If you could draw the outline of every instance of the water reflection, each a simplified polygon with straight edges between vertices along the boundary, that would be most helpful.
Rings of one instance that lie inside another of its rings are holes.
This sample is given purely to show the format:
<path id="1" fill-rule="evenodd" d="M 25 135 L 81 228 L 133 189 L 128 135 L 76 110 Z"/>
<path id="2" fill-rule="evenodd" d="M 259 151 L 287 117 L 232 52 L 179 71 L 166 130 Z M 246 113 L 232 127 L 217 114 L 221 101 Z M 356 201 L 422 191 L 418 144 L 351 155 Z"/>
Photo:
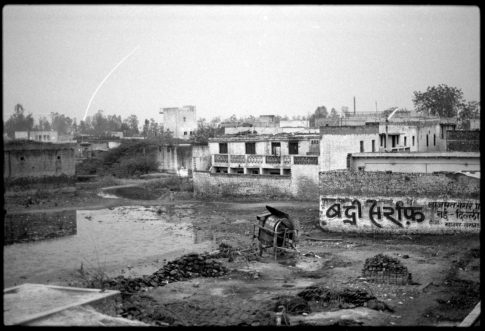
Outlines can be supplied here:
<path id="1" fill-rule="evenodd" d="M 4 246 L 4 277 L 5 283 L 22 275 L 53 273 L 56 270 L 64 269 L 77 270 L 83 262 L 84 266 L 101 267 L 109 267 L 123 265 L 177 251 L 185 253 L 192 251 L 205 251 L 201 246 L 207 247 L 208 242 L 214 239 L 212 235 L 200 231 L 192 225 L 194 211 L 172 205 L 150 207 L 128 206 L 110 209 L 92 210 L 77 210 L 77 234 L 72 236 L 36 242 L 15 244 L 8 246 Z"/>

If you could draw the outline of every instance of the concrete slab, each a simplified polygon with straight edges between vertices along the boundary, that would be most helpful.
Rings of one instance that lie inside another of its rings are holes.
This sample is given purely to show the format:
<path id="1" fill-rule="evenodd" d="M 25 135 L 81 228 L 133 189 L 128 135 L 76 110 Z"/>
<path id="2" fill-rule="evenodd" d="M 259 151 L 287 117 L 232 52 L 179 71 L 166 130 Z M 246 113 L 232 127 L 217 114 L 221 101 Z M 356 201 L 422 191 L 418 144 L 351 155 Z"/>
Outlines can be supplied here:
<path id="1" fill-rule="evenodd" d="M 120 295 L 120 291 L 106 290 L 102 292 L 100 289 L 94 289 L 67 287 L 41 284 L 27 284 L 29 283 L 5 289 L 4 290 L 4 324 L 7 325 L 27 324 L 44 319 L 52 315 L 74 307 L 79 307 L 87 304 L 108 307 L 108 300 L 113 304 Z"/>

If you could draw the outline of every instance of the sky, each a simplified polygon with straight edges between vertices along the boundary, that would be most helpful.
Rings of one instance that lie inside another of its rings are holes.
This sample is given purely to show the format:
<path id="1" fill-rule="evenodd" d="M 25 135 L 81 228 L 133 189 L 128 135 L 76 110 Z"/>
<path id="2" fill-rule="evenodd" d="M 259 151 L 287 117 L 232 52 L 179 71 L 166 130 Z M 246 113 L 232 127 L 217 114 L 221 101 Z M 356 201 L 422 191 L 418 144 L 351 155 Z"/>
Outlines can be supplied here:
<path id="1" fill-rule="evenodd" d="M 461 88 L 467 101 L 480 101 L 480 8 L 473 6 L 417 6 L 264 5 L 182 5 L 8 5 L 3 8 L 3 121 L 10 117 L 16 104 L 22 104 L 27 113 L 32 113 L 35 119 L 56 112 L 81 120 L 99 110 L 125 118 L 135 113 L 140 121 L 151 118 L 161 122 L 160 108 L 195 105 L 198 118 L 262 115 L 310 115 L 320 105 L 339 110 L 345 105 L 352 111 L 355 97 L 357 111 L 380 111 L 394 106 L 413 109 L 413 93 L 440 84 Z"/>

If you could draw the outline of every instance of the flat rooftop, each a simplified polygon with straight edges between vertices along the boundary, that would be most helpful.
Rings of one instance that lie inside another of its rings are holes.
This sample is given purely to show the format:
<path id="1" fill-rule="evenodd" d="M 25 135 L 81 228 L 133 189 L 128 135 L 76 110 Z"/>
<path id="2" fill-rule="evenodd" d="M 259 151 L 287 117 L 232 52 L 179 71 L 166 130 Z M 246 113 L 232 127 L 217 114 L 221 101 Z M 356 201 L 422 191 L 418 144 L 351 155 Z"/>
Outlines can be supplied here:
<path id="1" fill-rule="evenodd" d="M 377 158 L 480 158 L 480 152 L 407 152 L 403 153 L 393 152 L 365 152 L 363 153 L 352 153 L 352 157 Z"/>

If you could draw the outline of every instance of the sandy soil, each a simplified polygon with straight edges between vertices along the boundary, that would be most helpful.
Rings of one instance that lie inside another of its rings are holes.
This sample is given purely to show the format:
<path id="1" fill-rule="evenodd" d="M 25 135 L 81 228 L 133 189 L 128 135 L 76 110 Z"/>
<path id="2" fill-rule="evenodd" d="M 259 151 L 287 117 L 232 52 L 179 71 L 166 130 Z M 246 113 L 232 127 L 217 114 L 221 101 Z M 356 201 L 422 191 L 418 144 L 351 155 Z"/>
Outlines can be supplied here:
<path id="1" fill-rule="evenodd" d="M 112 199 L 98 197 L 97 190 L 86 189 L 71 196 L 46 197 L 40 203 L 24 208 L 24 198 L 10 198 L 7 202 L 8 210 L 37 210 L 47 208 L 93 209 L 127 205 L 173 205 L 180 209 L 189 204 L 197 210 L 192 219 L 193 227 L 216 236 L 218 243 L 223 241 L 235 247 L 247 248 L 256 242 L 252 235 L 257 215 L 265 212 L 265 205 L 270 205 L 284 211 L 301 222 L 302 234 L 298 247 L 301 254 L 279 258 L 276 262 L 268 253 L 261 260 L 249 262 L 241 257 L 231 262 L 226 259 L 221 259 L 233 272 L 222 278 L 198 278 L 149 290 L 144 294 L 151 299 L 146 305 L 152 305 L 154 299 L 159 308 L 171 314 L 173 320 L 180 325 L 236 325 L 248 320 L 248 325 L 259 325 L 258 312 L 273 311 L 275 299 L 281 295 L 295 295 L 305 287 L 314 284 L 323 284 L 331 288 L 349 287 L 366 289 L 393 308 L 394 312 L 379 312 L 360 307 L 356 310 L 342 309 L 332 312 L 316 311 L 306 316 L 293 316 L 293 323 L 329 325 L 344 319 L 350 319 L 362 325 L 457 325 L 473 308 L 480 299 L 480 260 L 479 255 L 480 239 L 478 234 L 449 235 L 384 235 L 327 233 L 318 228 L 318 202 L 306 201 L 196 201 L 184 192 L 177 192 L 173 198 L 163 194 L 156 200 Z M 412 274 L 414 285 L 391 285 L 370 283 L 360 278 L 365 259 L 380 253 L 399 258 Z M 161 261 L 144 261 L 137 265 L 131 266 L 130 271 L 133 276 L 151 273 L 164 265 Z M 77 280 L 65 278 L 62 285 L 72 284 Z M 119 270 L 126 269 L 126 265 L 119 265 Z"/>

